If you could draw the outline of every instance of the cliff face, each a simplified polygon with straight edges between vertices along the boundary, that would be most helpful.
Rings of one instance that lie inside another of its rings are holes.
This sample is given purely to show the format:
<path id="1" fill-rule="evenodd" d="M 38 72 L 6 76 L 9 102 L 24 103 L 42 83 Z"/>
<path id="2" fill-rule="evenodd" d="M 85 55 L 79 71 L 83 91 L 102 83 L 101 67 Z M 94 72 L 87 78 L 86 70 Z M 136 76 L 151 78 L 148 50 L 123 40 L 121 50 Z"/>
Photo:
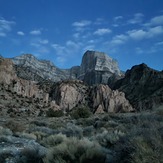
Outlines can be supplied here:
<path id="1" fill-rule="evenodd" d="M 72 78 L 76 78 L 73 75 L 73 69 L 74 71 L 73 67 L 72 70 L 65 70 L 57 68 L 54 64 L 49 61 L 42 60 L 38 60 L 37 58 L 30 54 L 27 54 L 19 56 L 11 59 L 16 66 L 16 70 L 19 77 L 24 78 L 29 80 L 33 80 L 37 81 L 44 80 L 58 81 Z"/>
<path id="2" fill-rule="evenodd" d="M 132 69 L 127 71 L 124 78 L 119 80 L 113 84 L 112 88 L 115 89 L 117 89 L 124 92 L 126 95 L 126 97 L 137 110 L 142 110 L 151 109 L 163 104 L 163 71 L 157 71 L 150 68 L 146 65 L 145 64 L 141 64 L 139 65 L 134 66 L 131 68 Z"/>
<path id="3" fill-rule="evenodd" d="M 15 71 L 14 68 L 12 61 L 9 59 L 0 58 L 0 74 L 1 78 L 0 79 L 0 83 L 4 85 L 8 90 L 9 88 L 11 92 L 12 91 L 20 95 L 30 97 L 42 98 L 43 99 L 47 102 L 48 100 L 47 96 L 48 96 L 43 90 L 39 89 L 39 87 L 35 81 L 31 81 L 22 79 L 18 77 L 17 76 Z"/>
<path id="4" fill-rule="evenodd" d="M 83 81 L 77 80 L 66 80 L 54 83 L 50 81 L 46 81 L 38 82 L 30 80 L 26 80 L 18 77 L 15 71 L 14 66 L 11 60 L 9 59 L 0 58 L 0 92 L 0 115 L 4 115 L 8 113 L 12 113 L 12 116 L 18 115 L 19 117 L 21 114 L 26 115 L 33 115 L 35 116 L 43 114 L 44 116 L 48 109 L 61 110 L 65 112 L 69 112 L 75 107 L 81 104 L 89 107 L 93 113 L 116 112 L 129 112 L 134 110 L 129 103 L 125 98 L 124 93 L 117 91 L 112 91 L 107 85 L 92 86 L 85 85 Z M 78 71 L 78 67 L 74 67 L 74 72 Z"/>
<path id="5" fill-rule="evenodd" d="M 19 57 L 12 58 L 13 63 L 15 64 L 15 68 L 18 76 L 25 79 L 30 80 L 39 81 L 46 80 L 50 80 L 54 82 L 60 81 L 68 79 L 77 79 L 82 80 L 86 83 L 90 85 L 102 83 L 107 84 L 108 82 L 109 77 L 110 77 L 115 74 L 116 75 L 120 77 L 121 75 L 117 62 L 105 54 L 100 52 L 92 51 L 87 51 L 84 55 L 82 61 L 81 66 L 75 66 L 70 69 L 61 69 L 57 68 L 54 64 L 48 61 L 40 60 L 39 60 L 35 57 L 32 55 L 28 54 L 19 56 Z"/>
<path id="6" fill-rule="evenodd" d="M 58 110 L 59 109 L 66 111 L 69 111 L 75 107 L 79 105 L 86 105 L 90 107 L 92 112 L 95 113 L 114 112 L 114 113 L 121 112 L 129 112 L 134 111 L 134 110 L 127 99 L 126 101 L 125 94 L 122 92 L 117 91 L 119 90 L 113 91 L 106 85 L 101 84 L 97 86 L 89 87 L 91 86 L 86 86 L 83 82 L 79 81 L 64 81 L 56 84 L 51 90 L 50 95 L 49 95 L 54 105 L 54 109 Z"/>
<path id="7" fill-rule="evenodd" d="M 90 85 L 94 84 L 101 83 L 107 84 L 108 82 L 109 77 L 110 77 L 114 74 L 121 76 L 121 73 L 118 66 L 118 63 L 114 60 L 108 56 L 104 53 L 93 51 L 87 51 L 84 55 L 82 61 L 80 69 L 80 73 L 79 78 L 80 79 L 84 81 Z"/>

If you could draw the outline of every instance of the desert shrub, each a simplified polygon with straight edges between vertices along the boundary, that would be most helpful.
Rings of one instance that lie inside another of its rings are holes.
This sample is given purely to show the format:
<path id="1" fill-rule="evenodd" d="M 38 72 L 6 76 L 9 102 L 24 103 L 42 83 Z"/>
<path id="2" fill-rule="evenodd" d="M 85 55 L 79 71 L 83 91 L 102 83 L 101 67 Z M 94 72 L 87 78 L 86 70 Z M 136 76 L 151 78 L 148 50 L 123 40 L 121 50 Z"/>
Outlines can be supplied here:
<path id="1" fill-rule="evenodd" d="M 66 138 L 63 142 L 49 149 L 49 150 L 44 160 L 44 162 L 49 163 L 78 163 L 101 163 L 105 162 L 106 156 L 106 155 L 99 144 L 92 142 L 87 139 L 81 139 L 81 140 L 74 138 Z"/>
<path id="2" fill-rule="evenodd" d="M 117 154 L 116 156 L 117 160 L 115 161 L 119 162 L 123 162 L 140 163 L 138 162 L 144 163 L 151 162 L 156 163 L 163 162 L 163 154 L 162 156 L 163 150 L 163 133 L 159 130 L 161 126 L 160 125 L 159 123 L 151 122 L 149 119 L 147 122 L 147 119 L 142 119 L 133 129 L 128 132 L 125 137 L 122 137 L 115 146 L 115 150 Z"/>
<path id="3" fill-rule="evenodd" d="M 162 116 L 163 116 L 163 105 L 159 107 L 156 109 L 156 114 Z"/>
<path id="4" fill-rule="evenodd" d="M 11 131 L 15 133 L 16 132 L 21 132 L 25 130 L 25 127 L 21 122 L 19 123 L 12 120 L 9 121 L 4 125 L 11 130 Z"/>
<path id="5" fill-rule="evenodd" d="M 35 134 L 31 133 L 27 133 L 23 132 L 24 133 L 20 133 L 19 136 L 19 137 L 27 139 L 31 139 L 36 140 L 37 138 Z"/>
<path id="6" fill-rule="evenodd" d="M 83 129 L 83 135 L 88 137 L 89 136 L 93 135 L 95 131 L 94 127 L 92 126 L 88 126 L 84 128 Z"/>
<path id="7" fill-rule="evenodd" d="M 0 135 L 12 135 L 12 131 L 11 130 L 7 128 L 2 128 L 4 127 L 0 126 Z"/>
<path id="8" fill-rule="evenodd" d="M 80 106 L 78 107 L 74 107 L 71 112 L 70 114 L 71 116 L 72 117 L 76 119 L 83 118 L 87 118 L 91 116 L 91 114 L 90 109 L 86 106 Z"/>
<path id="9" fill-rule="evenodd" d="M 46 122 L 34 120 L 34 121 L 31 122 L 31 124 L 34 124 L 38 126 L 44 126 L 45 127 L 49 125 L 46 123 Z"/>
<path id="10" fill-rule="evenodd" d="M 68 137 L 76 137 L 81 138 L 83 135 L 83 131 L 81 127 L 71 123 L 67 123 L 66 129 L 65 127 L 63 130 L 60 131 Z"/>
<path id="11" fill-rule="evenodd" d="M 33 148 L 33 149 L 26 147 L 21 151 L 21 156 L 17 162 L 22 162 L 29 163 L 27 162 L 36 163 L 43 163 L 42 159 L 45 154 L 41 154 L 38 148 Z"/>
<path id="12" fill-rule="evenodd" d="M 41 143 L 46 147 L 47 147 L 50 148 L 48 147 L 53 147 L 59 144 L 60 144 L 68 138 L 64 135 L 62 134 L 57 134 L 55 135 L 51 135 L 48 137 L 43 139 Z"/>
<path id="13" fill-rule="evenodd" d="M 95 136 L 95 140 L 99 142 L 99 144 L 105 147 L 110 148 L 110 147 L 118 142 L 120 138 L 124 136 L 125 134 L 119 130 L 115 130 L 111 131 L 104 130 L 103 132 L 98 134 Z"/>
<path id="14" fill-rule="evenodd" d="M 63 111 L 61 110 L 53 110 L 51 107 L 46 113 L 47 116 L 50 117 L 60 117 L 64 115 Z"/>

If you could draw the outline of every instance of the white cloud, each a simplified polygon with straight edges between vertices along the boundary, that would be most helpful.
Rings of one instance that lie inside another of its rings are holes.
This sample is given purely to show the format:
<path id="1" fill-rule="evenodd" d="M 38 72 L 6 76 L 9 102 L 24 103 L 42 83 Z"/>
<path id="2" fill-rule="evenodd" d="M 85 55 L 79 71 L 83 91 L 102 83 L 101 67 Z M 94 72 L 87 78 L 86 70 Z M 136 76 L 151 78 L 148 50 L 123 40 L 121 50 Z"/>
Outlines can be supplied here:
<path id="1" fill-rule="evenodd" d="M 6 37 L 6 33 L 2 32 L 0 32 L 0 37 Z"/>
<path id="2" fill-rule="evenodd" d="M 99 25 L 104 24 L 107 22 L 102 18 L 97 18 L 94 23 L 95 25 Z"/>
<path id="3" fill-rule="evenodd" d="M 40 35 L 41 34 L 41 30 L 34 30 L 29 32 L 31 33 L 29 34 L 34 35 Z"/>
<path id="4" fill-rule="evenodd" d="M 5 18 L 0 17 L 0 35 L 1 37 L 5 37 L 9 31 L 10 32 L 12 30 L 12 26 L 16 24 L 14 21 L 10 21 L 3 19 Z"/>
<path id="5" fill-rule="evenodd" d="M 163 15 L 159 15 L 161 16 L 157 16 L 151 19 L 150 24 L 151 25 L 163 25 Z"/>
<path id="6" fill-rule="evenodd" d="M 92 22 L 88 20 L 80 20 L 82 21 L 74 22 L 72 25 L 76 27 L 80 27 L 81 28 L 82 27 L 89 26 Z"/>
<path id="7" fill-rule="evenodd" d="M 49 40 L 45 39 L 37 38 L 35 38 L 30 41 L 30 45 L 36 47 L 36 48 L 40 48 L 40 47 L 49 43 Z"/>
<path id="8" fill-rule="evenodd" d="M 129 20 L 128 21 L 129 24 L 137 24 L 142 23 L 144 16 L 142 13 L 136 13 L 135 15 L 134 13 L 134 18 L 133 18 Z"/>
<path id="9" fill-rule="evenodd" d="M 74 33 L 73 36 L 75 39 L 78 39 L 80 35 L 80 33 Z"/>
<path id="10" fill-rule="evenodd" d="M 159 46 L 163 46 L 163 41 L 159 42 L 158 42 L 154 45 Z"/>
<path id="11" fill-rule="evenodd" d="M 132 30 L 127 32 L 130 37 L 135 40 L 141 40 L 147 37 L 147 32 L 141 29 L 139 30 Z"/>
<path id="12" fill-rule="evenodd" d="M 118 45 L 123 44 L 128 40 L 128 36 L 127 36 L 123 34 L 119 35 L 114 36 L 112 40 L 111 39 L 111 44 L 114 45 Z"/>
<path id="13" fill-rule="evenodd" d="M 71 40 L 68 40 L 64 45 L 54 44 L 51 45 L 55 51 L 57 56 L 57 61 L 60 66 L 62 66 L 64 62 L 65 62 L 71 58 L 73 58 L 74 55 L 78 53 L 82 45 L 82 43 L 78 42 L 77 43 Z"/>
<path id="14" fill-rule="evenodd" d="M 88 27 L 93 23 L 89 20 L 80 20 L 82 21 L 75 22 L 71 25 L 74 27 L 76 31 L 81 32 L 85 31 L 86 29 L 90 29 Z"/>
<path id="15" fill-rule="evenodd" d="M 114 20 L 115 22 L 120 20 L 123 19 L 123 16 L 117 16 L 113 18 L 115 19 Z"/>
<path id="16" fill-rule="evenodd" d="M 49 40 L 45 39 L 40 39 L 37 41 L 41 44 L 48 44 L 49 42 Z"/>
<path id="17" fill-rule="evenodd" d="M 26 34 L 24 32 L 20 31 L 18 31 L 17 34 L 21 36 L 24 36 Z"/>
<path id="18" fill-rule="evenodd" d="M 148 32 L 149 36 L 147 37 L 154 37 L 163 33 L 163 27 L 161 26 L 155 26 L 157 27 L 150 28 Z"/>
<path id="19" fill-rule="evenodd" d="M 149 38 L 151 38 L 161 35 L 159 34 L 163 34 L 163 27 L 161 26 L 155 26 L 157 27 L 150 28 L 146 30 L 138 29 L 140 30 L 132 30 L 127 32 L 127 33 L 129 36 L 130 37 L 135 40 L 141 40 Z"/>
<path id="20" fill-rule="evenodd" d="M 102 29 L 98 29 L 93 33 L 96 35 L 100 35 L 100 36 L 111 33 L 112 31 L 108 28 L 100 28 Z"/>

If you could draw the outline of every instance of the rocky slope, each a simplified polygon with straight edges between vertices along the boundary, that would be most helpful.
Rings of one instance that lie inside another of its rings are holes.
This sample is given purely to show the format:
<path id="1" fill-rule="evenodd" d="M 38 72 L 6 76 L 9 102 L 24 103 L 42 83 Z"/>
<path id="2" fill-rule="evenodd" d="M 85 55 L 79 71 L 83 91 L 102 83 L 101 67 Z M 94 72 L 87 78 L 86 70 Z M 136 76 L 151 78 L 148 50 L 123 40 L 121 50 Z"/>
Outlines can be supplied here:
<path id="1" fill-rule="evenodd" d="M 106 84 L 108 83 L 108 79 L 114 74 L 120 77 L 122 75 L 119 69 L 117 62 L 113 59 L 111 58 L 107 55 L 101 52 L 91 51 L 87 51 L 84 55 L 82 61 L 81 66 L 75 66 L 69 69 L 61 69 L 57 68 L 54 64 L 48 61 L 43 60 L 39 60 L 31 54 L 27 54 L 12 58 L 13 63 L 15 64 L 15 68 L 18 76 L 25 79 L 30 80 L 39 81 L 46 80 L 50 80 L 54 82 L 60 81 L 68 79 L 78 79 L 82 80 L 88 84 L 90 85 L 97 84 L 101 83 Z"/>
<path id="2" fill-rule="evenodd" d="M 44 80 L 51 80 L 56 82 L 62 80 L 74 78 L 77 77 L 72 73 L 76 73 L 74 71 L 75 67 L 69 70 L 65 70 L 57 68 L 54 64 L 49 61 L 43 60 L 38 60 L 37 58 L 30 54 L 26 54 L 13 58 L 12 59 L 16 69 L 16 71 L 19 77 L 29 80 L 39 81 Z"/>
<path id="3" fill-rule="evenodd" d="M 151 109 L 163 104 L 163 71 L 157 71 L 150 68 L 145 64 L 141 64 L 139 65 L 134 66 L 131 68 L 132 69 L 127 71 L 124 78 L 119 80 L 112 85 L 113 90 L 114 89 L 117 89 L 124 92 L 126 94 L 126 98 L 129 100 L 136 110 L 142 110 Z"/>
<path id="4" fill-rule="evenodd" d="M 8 113 L 13 116 L 20 116 L 21 114 L 28 115 L 33 115 L 37 116 L 42 114 L 45 115 L 46 111 L 50 108 L 54 110 L 61 110 L 64 112 L 68 112 L 79 105 L 79 104 L 84 105 L 90 107 L 92 112 L 96 113 L 105 112 L 128 112 L 133 111 L 133 108 L 125 98 L 124 93 L 117 91 L 112 91 L 109 87 L 104 85 L 94 86 L 89 86 L 84 84 L 84 82 L 77 80 L 70 80 L 54 83 L 50 81 L 43 81 L 39 83 L 34 81 L 22 79 L 16 75 L 12 61 L 9 59 L 0 58 L 0 91 L 1 89 L 0 96 L 0 114 L 4 115 Z"/>
<path id="5" fill-rule="evenodd" d="M 86 85 L 81 81 L 63 81 L 54 85 L 51 90 L 49 97 L 51 98 L 53 104 L 54 110 L 58 110 L 60 109 L 66 111 L 64 112 L 70 111 L 75 107 L 79 105 L 84 105 L 89 107 L 93 113 L 97 113 L 112 112 L 116 113 L 119 112 L 129 112 L 134 111 L 134 110 L 127 99 L 126 101 L 125 95 L 124 93 L 117 91 L 119 90 L 113 91 L 106 85 L 99 84 L 101 85 L 91 87 Z"/>

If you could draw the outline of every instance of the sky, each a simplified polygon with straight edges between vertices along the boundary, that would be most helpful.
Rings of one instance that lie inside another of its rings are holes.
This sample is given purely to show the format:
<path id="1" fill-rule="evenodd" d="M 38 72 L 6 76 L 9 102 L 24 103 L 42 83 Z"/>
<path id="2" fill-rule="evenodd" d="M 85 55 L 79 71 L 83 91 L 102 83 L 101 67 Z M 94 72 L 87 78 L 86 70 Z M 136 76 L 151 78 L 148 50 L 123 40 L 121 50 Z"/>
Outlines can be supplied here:
<path id="1" fill-rule="evenodd" d="M 4 57 L 10 58 L 24 54 L 32 54 L 41 59 L 51 60 L 58 68 L 69 68 L 76 65 L 80 65 L 84 52 L 88 50 L 93 50 L 103 52 L 118 61 L 121 70 L 125 71 L 135 65 L 145 63 L 150 67 L 159 70 L 163 70 L 163 0 L 0 0 L 0 54 Z"/>

